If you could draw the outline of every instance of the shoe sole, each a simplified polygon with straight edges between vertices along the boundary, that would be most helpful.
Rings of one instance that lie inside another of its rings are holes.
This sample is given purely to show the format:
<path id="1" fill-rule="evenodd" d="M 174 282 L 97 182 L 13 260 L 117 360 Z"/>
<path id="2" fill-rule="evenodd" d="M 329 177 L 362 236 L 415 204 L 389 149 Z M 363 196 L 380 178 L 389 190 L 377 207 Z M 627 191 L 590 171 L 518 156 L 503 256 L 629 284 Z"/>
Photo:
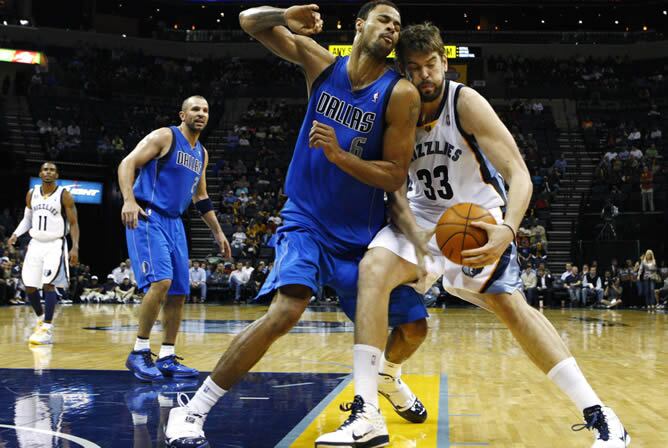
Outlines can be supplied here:
<path id="1" fill-rule="evenodd" d="M 355 442 L 351 443 L 339 442 L 316 442 L 315 445 L 316 448 L 338 448 L 342 447 L 357 448 L 374 448 L 388 446 L 389 444 L 389 435 L 381 435 L 383 436 L 378 436 L 370 440 L 363 442 Z"/>
<path id="2" fill-rule="evenodd" d="M 126 368 L 139 380 L 143 382 L 150 382 L 159 381 L 165 378 L 164 377 L 163 375 L 154 377 L 142 375 L 142 374 L 134 370 L 129 366 L 126 363 Z"/>
<path id="3" fill-rule="evenodd" d="M 193 448 L 211 448 L 211 445 L 206 440 L 201 443 L 197 445 L 191 445 L 193 444 L 185 445 L 178 445 L 179 440 L 178 439 L 171 442 L 166 440 L 165 441 L 165 446 L 171 448 L 178 448 L 182 447 Z"/>
<path id="4" fill-rule="evenodd" d="M 164 377 L 171 378 L 179 379 L 182 378 L 194 378 L 199 376 L 199 372 L 186 374 L 175 374 L 171 372 L 166 372 L 160 369 L 159 369 L 163 375 Z"/>

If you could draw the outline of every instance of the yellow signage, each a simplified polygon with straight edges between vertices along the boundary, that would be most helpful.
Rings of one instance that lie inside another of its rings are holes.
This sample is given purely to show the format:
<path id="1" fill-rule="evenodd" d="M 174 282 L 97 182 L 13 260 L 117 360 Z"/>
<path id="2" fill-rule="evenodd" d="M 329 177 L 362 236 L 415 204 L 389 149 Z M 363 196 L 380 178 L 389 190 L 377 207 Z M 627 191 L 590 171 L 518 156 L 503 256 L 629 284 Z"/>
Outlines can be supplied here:
<path id="1" fill-rule="evenodd" d="M 458 46 L 454 45 L 445 45 L 444 48 L 445 54 L 448 59 L 463 58 L 475 58 L 475 55 L 469 51 L 469 47 Z M 330 53 L 336 56 L 345 56 L 350 55 L 352 49 L 352 45 L 329 45 L 328 49 Z M 393 50 L 387 58 L 396 58 L 395 53 Z"/>

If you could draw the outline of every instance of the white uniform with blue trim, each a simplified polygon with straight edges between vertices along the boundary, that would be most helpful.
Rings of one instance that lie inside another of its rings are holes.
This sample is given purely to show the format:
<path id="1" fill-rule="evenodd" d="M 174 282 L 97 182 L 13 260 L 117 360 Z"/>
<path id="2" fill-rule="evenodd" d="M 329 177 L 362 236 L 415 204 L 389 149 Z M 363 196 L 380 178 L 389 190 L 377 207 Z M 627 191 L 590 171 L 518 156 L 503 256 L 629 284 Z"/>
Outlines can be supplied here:
<path id="1" fill-rule="evenodd" d="M 464 85 L 447 80 L 444 87 L 445 91 L 435 121 L 418 126 L 414 151 L 409 171 L 408 201 L 418 225 L 426 229 L 434 228 L 442 214 L 450 207 L 459 203 L 470 202 L 489 210 L 499 224 L 503 221 L 503 210 L 506 204 L 506 196 L 503 179 L 482 152 L 473 136 L 466 133 L 461 127 L 456 112 L 457 99 Z M 513 243 L 496 264 L 479 269 L 473 269 L 456 264 L 443 256 L 434 238 L 428 243 L 433 260 L 426 260 L 426 268 L 430 274 L 424 283 L 414 287 L 423 294 L 439 276 L 443 275 L 443 284 L 446 290 L 465 289 L 480 293 L 510 293 L 522 286 L 516 248 Z M 418 264 L 414 247 L 396 227 L 389 225 L 382 229 L 368 247 L 384 247 L 411 263 Z"/>
<path id="2" fill-rule="evenodd" d="M 39 288 L 46 284 L 52 284 L 58 287 L 67 287 L 69 278 L 66 235 L 68 231 L 68 227 L 62 203 L 63 187 L 59 186 L 48 196 L 42 195 L 41 185 L 36 185 L 30 193 L 30 204 L 32 212 L 32 221 L 29 233 L 31 237 L 22 268 L 22 280 L 25 286 Z"/>

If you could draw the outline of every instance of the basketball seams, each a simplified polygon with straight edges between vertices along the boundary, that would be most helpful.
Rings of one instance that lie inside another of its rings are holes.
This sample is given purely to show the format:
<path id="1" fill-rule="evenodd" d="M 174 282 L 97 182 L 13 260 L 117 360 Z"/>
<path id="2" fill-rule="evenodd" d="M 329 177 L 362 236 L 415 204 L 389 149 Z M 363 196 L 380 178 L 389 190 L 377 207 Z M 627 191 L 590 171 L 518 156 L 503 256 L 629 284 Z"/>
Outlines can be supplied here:
<path id="1" fill-rule="evenodd" d="M 457 264 L 461 264 L 461 252 L 465 250 L 481 247 L 487 242 L 487 235 L 485 230 L 469 225 L 472 221 L 479 221 L 496 224 L 496 220 L 490 212 L 479 205 L 471 203 L 461 203 L 453 206 L 446 210 L 441 216 L 436 226 L 436 239 L 441 253 L 449 259 Z M 461 238 L 461 241 L 457 240 L 455 237 Z M 444 242 L 443 237 L 447 238 Z"/>

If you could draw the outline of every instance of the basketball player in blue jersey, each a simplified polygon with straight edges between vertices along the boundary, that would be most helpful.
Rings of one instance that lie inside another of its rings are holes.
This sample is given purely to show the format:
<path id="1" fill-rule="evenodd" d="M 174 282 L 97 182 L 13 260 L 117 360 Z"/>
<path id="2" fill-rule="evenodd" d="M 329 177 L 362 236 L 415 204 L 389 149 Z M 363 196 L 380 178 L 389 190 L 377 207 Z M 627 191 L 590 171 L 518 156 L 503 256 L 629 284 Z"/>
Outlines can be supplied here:
<path id="1" fill-rule="evenodd" d="M 259 296 L 274 296 L 266 314 L 248 327 L 235 338 L 211 374 L 186 406 L 172 409 L 165 436 L 172 447 L 208 447 L 202 425 L 211 407 L 254 366 L 276 339 L 285 334 L 297 323 L 318 285 L 330 285 L 342 296 L 356 295 L 358 264 L 368 244 L 385 222 L 384 192 L 394 192 L 406 182 L 407 168 L 411 157 L 419 106 L 419 96 L 415 87 L 387 66 L 386 59 L 396 44 L 401 24 L 398 8 L 391 1 L 373 1 L 362 6 L 355 22 L 356 34 L 350 57 L 336 58 L 308 36 L 321 32 L 322 22 L 317 5 L 294 6 L 287 9 L 267 7 L 252 8 L 241 13 L 239 22 L 244 30 L 280 57 L 301 66 L 305 73 L 309 95 L 308 106 L 287 175 L 285 189 L 288 200 L 282 212 L 284 223 L 277 233 L 275 266 L 259 292 Z M 401 327 L 400 333 L 407 338 L 424 337 L 426 311 L 420 296 L 412 289 L 404 287 L 397 292 L 392 324 Z M 427 414 L 415 396 L 409 405 L 393 403 L 405 417 L 423 421 Z M 405 339 L 398 337 L 389 341 L 400 346 Z M 372 415 L 381 415 L 375 406 Z"/>
<path id="2" fill-rule="evenodd" d="M 495 314 L 508 328 L 527 355 L 576 405 L 584 413 L 585 424 L 576 427 L 594 430 L 594 448 L 625 448 L 631 439 L 613 410 L 604 405 L 587 381 L 570 352 L 546 317 L 528 304 L 522 293 L 514 238 L 532 196 L 531 178 L 515 142 L 488 102 L 474 90 L 446 78 L 447 64 L 439 29 L 427 23 L 407 27 L 402 32 L 397 48 L 398 61 L 407 78 L 418 88 L 422 101 L 420 121 L 416 135 L 415 151 L 409 169 L 410 189 L 403 187 L 391 195 L 390 214 L 393 222 L 378 233 L 361 263 L 354 351 L 364 346 L 369 355 L 354 357 L 354 374 L 366 377 L 355 390 L 365 402 L 377 397 L 376 376 L 370 372 L 371 355 L 379 356 L 387 333 L 387 309 L 391 291 L 397 286 L 418 281 L 421 268 L 427 269 L 432 281 L 441 276 L 447 291 Z M 449 261 L 441 253 L 433 235 L 433 229 L 444 211 L 456 203 L 475 203 L 489 210 L 499 224 L 471 223 L 487 232 L 489 240 L 483 247 L 462 252 L 465 267 Z M 353 410 L 347 424 L 332 433 L 321 436 L 322 446 L 354 446 L 355 433 L 388 434 L 385 426 L 372 426 Z M 431 282 L 415 286 L 422 292 Z M 558 446 L 558 441 L 549 441 L 545 446 Z M 507 197 L 503 185 L 504 180 L 509 186 Z"/>
<path id="3" fill-rule="evenodd" d="M 126 366 L 139 380 L 148 382 L 170 377 L 197 377 L 198 371 L 180 363 L 173 348 L 180 324 L 185 297 L 189 292 L 188 251 L 185 233 L 181 217 L 192 201 L 211 230 L 224 256 L 229 256 L 231 252 L 228 242 L 219 225 L 206 189 L 207 152 L 198 140 L 208 121 L 209 113 L 207 100 L 200 96 L 191 96 L 184 101 L 180 113 L 181 125 L 157 129 L 146 136 L 120 164 L 118 170 L 119 185 L 123 196 L 122 221 L 125 226 L 128 250 L 138 287 L 147 291 L 139 310 L 139 325 L 135 345 L 126 362 Z M 163 314 L 163 340 L 157 361 L 153 361 L 149 343 L 150 332 L 162 306 Z M 140 173 L 135 181 L 135 170 Z"/>

